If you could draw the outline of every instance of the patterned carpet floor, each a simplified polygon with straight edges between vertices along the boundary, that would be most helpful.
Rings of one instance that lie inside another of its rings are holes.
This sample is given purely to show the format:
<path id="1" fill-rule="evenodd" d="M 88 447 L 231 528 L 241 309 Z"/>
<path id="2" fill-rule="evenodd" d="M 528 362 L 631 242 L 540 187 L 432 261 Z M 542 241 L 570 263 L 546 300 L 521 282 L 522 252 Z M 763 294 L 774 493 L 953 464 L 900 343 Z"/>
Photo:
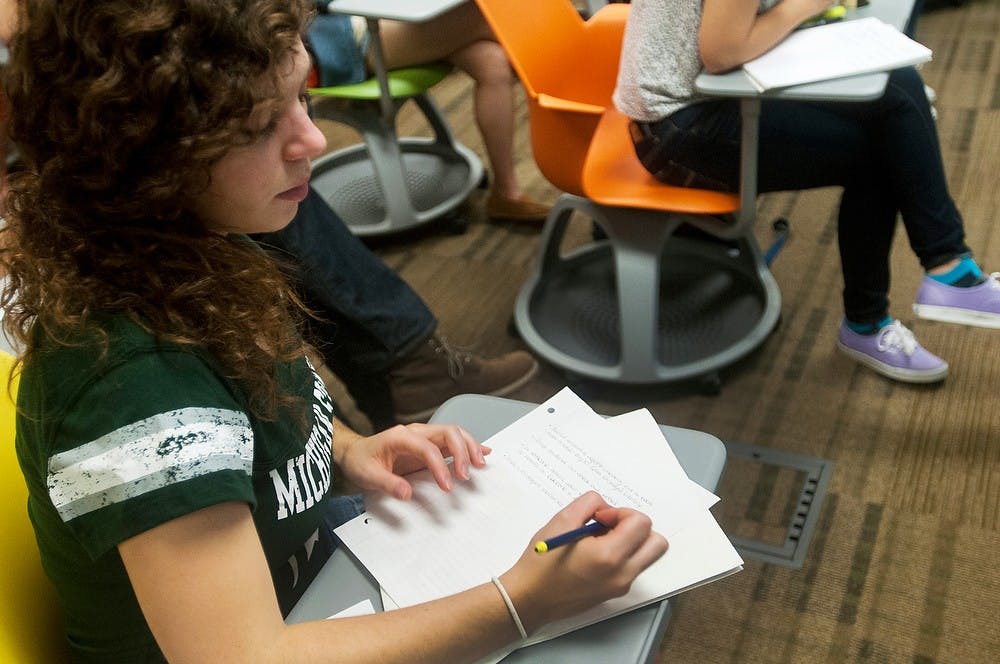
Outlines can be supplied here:
<path id="1" fill-rule="evenodd" d="M 548 365 L 515 397 L 538 402 L 569 383 L 600 412 L 612 414 L 647 406 L 660 422 L 707 431 L 723 439 L 832 460 L 835 468 L 801 569 L 748 559 L 744 572 L 680 596 L 660 653 L 660 662 L 911 662 L 921 664 L 996 661 L 1000 653 L 1000 574 L 997 570 L 1000 529 L 1000 332 L 919 321 L 908 311 L 922 273 L 900 228 L 893 252 L 892 312 L 914 330 L 923 344 L 948 359 L 952 372 L 941 386 L 893 384 L 845 358 L 834 348 L 842 288 L 835 237 L 836 189 L 762 196 L 759 219 L 790 218 L 792 231 L 772 270 L 783 293 L 780 326 L 756 352 L 722 372 L 722 393 L 712 396 L 690 384 L 629 388 L 584 382 Z M 947 6 L 923 14 L 917 38 L 934 50 L 934 59 L 923 68 L 924 79 L 937 91 L 938 124 L 951 190 L 965 218 L 969 242 L 983 266 L 1000 271 L 1000 186 L 1000 0 L 970 0 L 959 8 Z M 469 229 L 459 236 L 434 227 L 373 246 L 427 301 L 450 337 L 489 355 L 524 346 L 509 330 L 513 301 L 536 255 L 538 228 L 486 222 L 479 193 L 468 204 Z M 731 458 L 717 492 L 723 500 L 713 510 L 728 533 L 766 541 L 782 541 L 800 480 L 794 472 Z M 461 142 L 484 154 L 472 120 L 469 80 L 457 74 L 435 89 L 435 98 Z M 539 174 L 531 158 L 525 111 L 521 104 L 516 149 L 519 171 L 529 193 L 551 203 L 559 194 Z M 355 139 L 338 127 L 326 126 L 333 147 Z M 589 222 L 579 219 L 570 234 L 579 243 L 589 238 Z M 769 223 L 758 223 L 760 245 L 768 246 L 773 238 Z M 411 114 L 402 114 L 400 131 L 421 133 Z"/>

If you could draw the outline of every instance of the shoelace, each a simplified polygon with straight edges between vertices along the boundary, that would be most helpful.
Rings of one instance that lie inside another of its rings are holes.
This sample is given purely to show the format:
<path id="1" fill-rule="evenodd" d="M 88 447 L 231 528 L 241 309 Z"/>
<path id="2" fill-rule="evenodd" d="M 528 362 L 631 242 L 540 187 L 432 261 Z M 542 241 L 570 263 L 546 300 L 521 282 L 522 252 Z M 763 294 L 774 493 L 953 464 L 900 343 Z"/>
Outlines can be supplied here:
<path id="1" fill-rule="evenodd" d="M 879 351 L 885 351 L 893 348 L 897 348 L 901 350 L 908 356 L 912 356 L 918 348 L 918 344 L 913 333 L 908 329 L 899 321 L 895 320 L 889 325 L 882 328 L 878 334 L 877 347 Z"/>
<path id="2" fill-rule="evenodd" d="M 448 373 L 451 378 L 456 379 L 464 375 L 464 367 L 470 360 L 468 349 L 460 346 L 451 344 L 444 336 L 440 335 L 433 338 L 435 349 L 435 353 L 444 354 L 446 360 L 448 364 Z"/>

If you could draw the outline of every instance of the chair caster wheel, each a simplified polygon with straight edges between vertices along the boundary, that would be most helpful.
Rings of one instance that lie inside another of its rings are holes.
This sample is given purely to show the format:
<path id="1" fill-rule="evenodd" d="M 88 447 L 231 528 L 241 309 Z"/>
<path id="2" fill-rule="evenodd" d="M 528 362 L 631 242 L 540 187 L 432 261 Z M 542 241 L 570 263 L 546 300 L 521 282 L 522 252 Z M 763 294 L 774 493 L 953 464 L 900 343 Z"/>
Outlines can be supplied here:
<path id="1" fill-rule="evenodd" d="M 721 379 L 718 373 L 712 373 L 700 377 L 698 385 L 702 394 L 709 396 L 718 396 L 721 392 Z"/>
<path id="2" fill-rule="evenodd" d="M 449 216 L 444 219 L 444 230 L 451 235 L 463 235 L 468 229 L 471 224 L 470 218 L 462 214 L 455 214 Z"/>

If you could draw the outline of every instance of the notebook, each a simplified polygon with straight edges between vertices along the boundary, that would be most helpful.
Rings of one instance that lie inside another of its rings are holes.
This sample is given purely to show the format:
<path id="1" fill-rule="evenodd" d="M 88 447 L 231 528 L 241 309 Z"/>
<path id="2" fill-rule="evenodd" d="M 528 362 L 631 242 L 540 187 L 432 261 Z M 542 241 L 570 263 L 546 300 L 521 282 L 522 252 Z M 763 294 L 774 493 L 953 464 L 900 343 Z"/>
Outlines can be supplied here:
<path id="1" fill-rule="evenodd" d="M 879 72 L 922 63 L 931 60 L 931 50 L 903 34 L 894 27 L 873 16 L 859 19 L 843 21 L 796 31 L 766 53 L 744 64 L 743 69 L 753 85 L 761 92 L 773 89 L 855 75 Z"/>
<path id="2" fill-rule="evenodd" d="M 452 594 L 480 584 L 507 570 L 522 554 L 535 532 L 560 508 L 588 489 L 598 490 L 610 504 L 638 508 L 653 518 L 653 527 L 669 540 L 668 552 L 637 578 L 628 594 L 603 603 L 582 614 L 540 628 L 514 647 L 537 643 L 673 595 L 741 570 L 743 561 L 708 510 L 719 498 L 688 478 L 652 416 L 645 409 L 605 420 L 567 388 L 485 442 L 493 449 L 486 468 L 478 471 L 470 482 L 457 482 L 451 494 L 442 493 L 427 471 L 411 475 L 415 498 L 406 503 L 377 495 L 366 496 L 367 513 L 335 529 L 338 537 L 378 582 L 390 605 L 404 607 Z"/>

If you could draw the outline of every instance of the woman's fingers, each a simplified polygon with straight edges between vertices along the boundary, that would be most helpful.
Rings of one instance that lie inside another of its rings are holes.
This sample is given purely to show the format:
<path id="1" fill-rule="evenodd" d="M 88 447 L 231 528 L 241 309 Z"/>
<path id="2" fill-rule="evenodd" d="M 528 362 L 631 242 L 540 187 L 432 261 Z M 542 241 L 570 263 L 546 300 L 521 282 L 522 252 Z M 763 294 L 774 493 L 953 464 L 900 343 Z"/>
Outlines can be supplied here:
<path id="1" fill-rule="evenodd" d="M 631 579 L 658 559 L 667 551 L 668 542 L 661 534 L 652 530 L 652 523 L 648 516 L 633 510 L 622 510 L 622 515 L 618 526 L 614 530 L 614 535 L 620 535 L 620 540 L 608 542 L 619 546 L 618 551 L 625 561 L 623 570 Z"/>
<path id="2" fill-rule="evenodd" d="M 467 431 L 457 425 L 435 425 L 417 424 L 412 426 L 414 431 L 423 436 L 436 446 L 442 455 L 451 457 L 456 476 L 466 481 L 471 478 L 470 467 L 485 467 L 485 456 L 488 450 L 483 448 Z"/>
<path id="3" fill-rule="evenodd" d="M 582 526 L 591 520 L 596 520 L 612 528 L 617 520 L 617 509 L 609 506 L 596 491 L 588 491 L 572 501 L 553 516 L 550 520 L 535 536 L 539 539 L 545 539 L 559 535 Z"/>

